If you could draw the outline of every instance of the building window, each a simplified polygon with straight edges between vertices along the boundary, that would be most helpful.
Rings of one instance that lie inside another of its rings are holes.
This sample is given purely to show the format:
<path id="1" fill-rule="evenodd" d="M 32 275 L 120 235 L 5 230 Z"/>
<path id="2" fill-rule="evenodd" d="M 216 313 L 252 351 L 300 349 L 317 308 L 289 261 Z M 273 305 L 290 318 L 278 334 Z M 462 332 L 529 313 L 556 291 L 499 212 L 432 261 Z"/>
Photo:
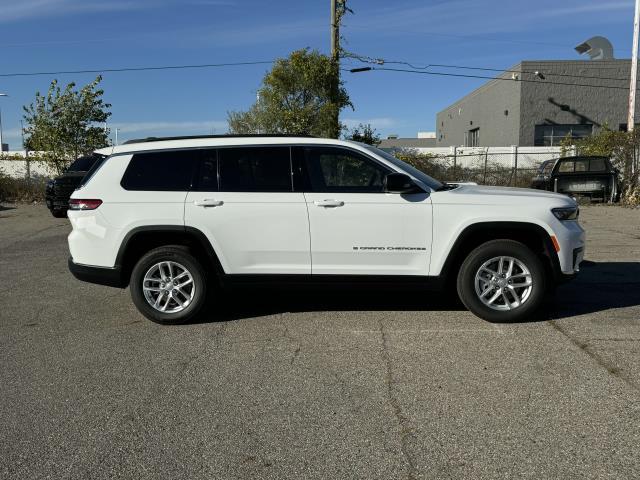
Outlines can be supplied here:
<path id="1" fill-rule="evenodd" d="M 465 137 L 465 146 L 468 147 L 475 147 L 479 146 L 479 128 L 475 128 L 468 131 Z"/>
<path id="2" fill-rule="evenodd" d="M 587 137 L 591 135 L 593 126 L 590 124 L 555 124 L 551 125 L 536 125 L 535 129 L 534 146 L 557 146 L 564 138 L 569 137 L 573 139 L 578 139 Z"/>

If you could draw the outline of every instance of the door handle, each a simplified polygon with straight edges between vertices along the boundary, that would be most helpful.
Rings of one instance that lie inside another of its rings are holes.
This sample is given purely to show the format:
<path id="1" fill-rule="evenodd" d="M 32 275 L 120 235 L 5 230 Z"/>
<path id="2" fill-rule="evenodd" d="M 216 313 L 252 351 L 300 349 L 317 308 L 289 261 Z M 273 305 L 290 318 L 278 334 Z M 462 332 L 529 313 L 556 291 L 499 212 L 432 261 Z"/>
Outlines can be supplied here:
<path id="1" fill-rule="evenodd" d="M 318 201 L 314 201 L 315 206 L 327 207 L 331 208 L 332 207 L 340 207 L 344 206 L 344 201 L 335 200 L 329 199 L 324 199 L 326 200 Z"/>
<path id="2" fill-rule="evenodd" d="M 197 200 L 193 202 L 195 206 L 208 207 L 214 207 L 223 205 L 224 202 L 219 200 L 211 199 L 205 199 L 201 200 Z"/>

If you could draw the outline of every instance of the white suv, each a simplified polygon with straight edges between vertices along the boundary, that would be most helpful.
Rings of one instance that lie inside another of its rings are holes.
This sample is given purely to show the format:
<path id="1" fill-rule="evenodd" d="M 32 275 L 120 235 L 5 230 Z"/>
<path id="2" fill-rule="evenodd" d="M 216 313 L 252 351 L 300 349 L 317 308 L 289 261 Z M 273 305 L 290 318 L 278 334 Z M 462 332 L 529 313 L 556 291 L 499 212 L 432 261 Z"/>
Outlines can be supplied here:
<path id="1" fill-rule="evenodd" d="M 567 196 L 535 190 L 441 183 L 380 149 L 354 142 L 295 136 L 216 136 L 149 139 L 96 151 L 102 156 L 70 199 L 68 215 L 74 229 L 69 236 L 69 269 L 78 279 L 123 288 L 129 285 L 134 303 L 145 316 L 158 323 L 181 323 L 201 312 L 207 295 L 236 280 L 264 281 L 291 280 L 298 282 L 378 280 L 395 283 L 409 280 L 429 286 L 456 289 L 467 309 L 489 321 L 514 321 L 530 315 L 540 304 L 547 290 L 563 279 L 574 276 L 584 255 L 585 232 L 577 222 L 578 205 Z"/>

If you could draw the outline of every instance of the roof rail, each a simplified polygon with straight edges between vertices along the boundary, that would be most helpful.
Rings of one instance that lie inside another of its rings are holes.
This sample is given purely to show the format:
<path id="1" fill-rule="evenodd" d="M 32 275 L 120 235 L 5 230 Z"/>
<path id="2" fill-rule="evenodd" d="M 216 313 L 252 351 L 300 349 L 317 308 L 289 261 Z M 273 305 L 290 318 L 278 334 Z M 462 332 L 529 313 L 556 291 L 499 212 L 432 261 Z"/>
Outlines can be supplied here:
<path id="1" fill-rule="evenodd" d="M 318 138 L 312 135 L 286 134 L 223 134 L 221 135 L 204 135 L 184 136 L 162 137 L 149 137 L 137 139 L 131 139 L 123 142 L 123 145 L 138 143 L 144 143 L 162 141 L 187 140 L 198 139 L 229 138 L 275 137 L 293 137 Z"/>

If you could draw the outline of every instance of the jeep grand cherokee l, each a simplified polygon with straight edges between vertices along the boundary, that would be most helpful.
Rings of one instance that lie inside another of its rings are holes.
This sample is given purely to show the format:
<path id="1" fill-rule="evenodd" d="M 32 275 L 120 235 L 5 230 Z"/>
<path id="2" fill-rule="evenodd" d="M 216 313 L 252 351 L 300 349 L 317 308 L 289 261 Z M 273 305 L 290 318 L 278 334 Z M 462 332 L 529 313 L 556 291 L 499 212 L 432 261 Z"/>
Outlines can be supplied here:
<path id="1" fill-rule="evenodd" d="M 79 279 L 123 288 L 129 285 L 134 304 L 147 318 L 160 323 L 185 323 L 201 311 L 208 294 L 220 291 L 212 286 L 246 278 L 271 282 L 285 278 L 301 281 L 408 281 L 455 289 L 465 306 L 477 316 L 492 321 L 515 321 L 531 315 L 538 308 L 546 291 L 560 280 L 574 276 L 584 255 L 585 234 L 578 222 L 578 205 L 567 196 L 537 190 L 444 184 L 379 149 L 355 142 L 307 137 L 258 136 L 218 136 L 144 140 L 95 152 L 106 157 L 70 198 L 68 216 L 74 228 L 69 236 L 69 269 Z"/>

